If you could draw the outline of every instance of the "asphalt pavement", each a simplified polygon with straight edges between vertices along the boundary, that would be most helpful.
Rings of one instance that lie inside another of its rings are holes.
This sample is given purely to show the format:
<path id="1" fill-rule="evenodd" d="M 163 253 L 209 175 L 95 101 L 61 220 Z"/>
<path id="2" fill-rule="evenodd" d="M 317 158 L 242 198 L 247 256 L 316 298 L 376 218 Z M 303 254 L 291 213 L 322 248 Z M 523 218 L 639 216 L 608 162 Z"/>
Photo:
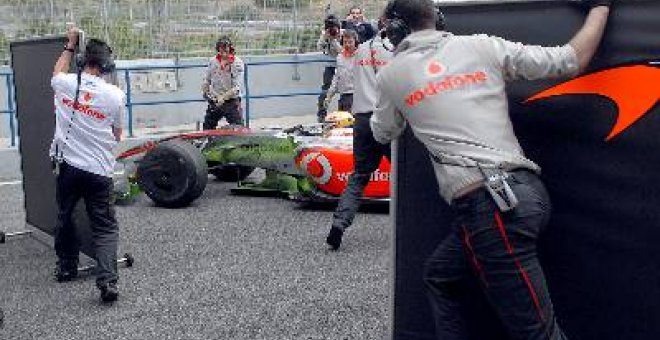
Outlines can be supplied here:
<path id="1" fill-rule="evenodd" d="M 230 192 L 231 184 L 210 180 L 203 196 L 189 208 L 171 210 L 155 207 L 145 195 L 129 206 L 116 207 L 121 231 L 120 253 L 129 252 L 136 258 L 133 268 L 120 268 L 120 300 L 112 305 L 101 305 L 92 276 L 67 283 L 57 283 L 52 279 L 55 257 L 53 248 L 29 237 L 10 239 L 8 243 L 0 245 L 0 307 L 5 313 L 4 328 L 0 328 L 0 339 L 86 339 L 124 339 L 147 340 L 181 339 L 356 340 L 385 339 L 389 333 L 390 312 L 391 240 L 392 233 L 386 208 L 371 209 L 358 215 L 339 252 L 330 251 L 324 243 L 332 215 L 332 206 L 307 207 L 280 198 L 234 196 Z M 24 218 L 21 185 L 0 185 L 0 231 L 23 230 Z"/>

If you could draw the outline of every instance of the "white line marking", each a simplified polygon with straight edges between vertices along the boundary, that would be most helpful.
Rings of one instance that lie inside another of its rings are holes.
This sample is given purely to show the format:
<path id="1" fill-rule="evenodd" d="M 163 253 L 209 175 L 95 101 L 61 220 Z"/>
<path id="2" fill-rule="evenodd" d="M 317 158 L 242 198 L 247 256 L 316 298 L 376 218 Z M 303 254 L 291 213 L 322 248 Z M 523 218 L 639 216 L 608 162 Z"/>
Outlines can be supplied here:
<path id="1" fill-rule="evenodd" d="M 4 186 L 17 185 L 22 183 L 22 181 L 11 181 L 9 182 L 0 182 L 0 187 Z"/>

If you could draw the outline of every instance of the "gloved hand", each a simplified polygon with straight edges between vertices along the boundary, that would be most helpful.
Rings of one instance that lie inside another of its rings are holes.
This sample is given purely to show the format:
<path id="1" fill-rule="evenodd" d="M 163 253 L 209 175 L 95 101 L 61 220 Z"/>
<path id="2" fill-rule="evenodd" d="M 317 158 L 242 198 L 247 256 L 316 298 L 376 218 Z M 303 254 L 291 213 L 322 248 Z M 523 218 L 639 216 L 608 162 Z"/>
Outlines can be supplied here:
<path id="1" fill-rule="evenodd" d="M 222 106 L 227 99 L 226 94 L 222 94 L 215 97 L 215 105 L 219 107 Z"/>
<path id="2" fill-rule="evenodd" d="M 225 92 L 216 96 L 215 100 L 217 106 L 220 106 L 225 102 L 231 99 L 239 96 L 240 92 L 238 88 L 233 88 Z"/>
<path id="3" fill-rule="evenodd" d="M 326 109 L 328 108 L 334 97 L 334 94 L 329 94 L 331 95 L 326 95 L 326 97 L 323 102 L 323 108 Z"/>
<path id="4" fill-rule="evenodd" d="M 580 0 L 580 3 L 584 6 L 588 8 L 594 8 L 600 6 L 605 6 L 609 7 L 613 4 L 613 0 Z"/>
<path id="5" fill-rule="evenodd" d="M 203 93 L 203 98 L 206 99 L 209 104 L 213 106 L 216 106 L 216 99 L 214 96 L 207 92 Z"/>
<path id="6" fill-rule="evenodd" d="M 74 23 L 67 23 L 67 37 L 68 39 L 67 48 L 75 49 L 75 48 L 78 44 L 79 41 L 80 31 L 78 27 L 76 27 Z"/>

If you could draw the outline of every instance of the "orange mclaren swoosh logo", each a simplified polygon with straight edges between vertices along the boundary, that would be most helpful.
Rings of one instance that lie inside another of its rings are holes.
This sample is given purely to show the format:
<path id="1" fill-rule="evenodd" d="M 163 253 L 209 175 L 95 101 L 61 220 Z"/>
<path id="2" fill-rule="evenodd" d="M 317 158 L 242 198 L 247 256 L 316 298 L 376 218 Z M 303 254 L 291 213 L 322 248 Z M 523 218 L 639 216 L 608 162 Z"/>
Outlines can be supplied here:
<path id="1" fill-rule="evenodd" d="M 651 110 L 660 98 L 660 68 L 649 65 L 627 65 L 613 68 L 586 75 L 566 82 L 539 93 L 527 99 L 525 103 L 554 96 L 567 95 L 590 94 L 603 96 L 611 100 L 618 106 L 617 122 L 605 140 L 609 141 L 628 128 Z"/>

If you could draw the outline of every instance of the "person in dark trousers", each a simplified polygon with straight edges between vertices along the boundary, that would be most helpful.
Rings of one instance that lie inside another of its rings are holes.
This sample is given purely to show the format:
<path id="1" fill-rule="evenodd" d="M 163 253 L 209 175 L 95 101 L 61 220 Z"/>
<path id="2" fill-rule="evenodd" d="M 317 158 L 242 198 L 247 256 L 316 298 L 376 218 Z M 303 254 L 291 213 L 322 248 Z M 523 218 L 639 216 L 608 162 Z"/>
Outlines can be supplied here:
<path id="1" fill-rule="evenodd" d="M 373 172 L 378 168 L 383 157 L 390 158 L 390 146 L 375 142 L 369 123 L 370 118 L 374 110 L 377 97 L 376 76 L 379 70 L 385 66 L 392 57 L 391 46 L 387 40 L 377 36 L 371 40 L 364 43 L 359 46 L 355 55 L 353 74 L 354 80 L 354 98 L 352 107 L 355 119 L 353 131 L 353 146 L 354 172 L 350 177 L 346 189 L 342 194 L 337 208 L 334 213 L 332 224 L 326 242 L 334 251 L 340 248 L 342 237 L 346 229 L 351 226 L 360 204 L 360 200 Z"/>
<path id="2" fill-rule="evenodd" d="M 327 96 L 325 100 L 324 107 L 328 107 L 329 103 L 337 92 L 340 94 L 338 109 L 340 111 L 352 112 L 354 88 L 354 72 L 356 61 L 356 53 L 358 46 L 358 37 L 356 32 L 352 30 L 343 30 L 341 39 L 342 49 L 341 53 L 337 57 L 337 67 L 330 87 L 327 92 Z"/>
<path id="3" fill-rule="evenodd" d="M 56 194 L 58 217 L 55 232 L 55 248 L 58 259 L 56 278 L 60 282 L 72 280 L 77 276 L 79 249 L 72 214 L 79 200 L 83 198 L 91 225 L 93 245 L 96 262 L 96 283 L 103 301 L 110 302 L 117 300 L 118 294 L 117 283 L 118 279 L 117 265 L 118 228 L 111 199 L 113 185 L 112 176 L 115 160 L 112 150 L 121 138 L 126 96 L 119 88 L 104 81 L 102 76 L 115 70 L 110 47 L 101 40 L 91 39 L 87 42 L 83 58 L 78 62 L 82 70 L 77 74 L 67 74 L 78 40 L 78 31 L 74 26 L 67 31 L 68 41 L 55 65 L 51 84 L 55 94 L 56 128 L 50 152 L 56 175 Z"/>
<path id="4" fill-rule="evenodd" d="M 244 125 L 244 120 L 241 111 L 241 87 L 240 82 L 243 77 L 244 67 L 243 61 L 235 55 L 235 50 L 231 39 L 227 36 L 223 36 L 218 39 L 215 48 L 217 53 L 215 57 L 211 59 L 205 73 L 202 88 L 203 97 L 208 101 L 208 107 L 204 119 L 203 130 L 211 130 L 216 129 L 220 120 L 224 117 L 230 125 Z"/>
<path id="5" fill-rule="evenodd" d="M 320 123 L 324 122 L 327 115 L 327 92 L 331 85 L 336 69 L 336 60 L 342 49 L 340 41 L 342 31 L 340 27 L 342 22 L 334 15 L 329 14 L 324 21 L 324 28 L 317 42 L 317 49 L 319 50 L 325 55 L 332 58 L 332 61 L 328 62 L 324 68 L 321 92 L 318 98 L 318 102 L 317 121 Z"/>
<path id="6" fill-rule="evenodd" d="M 431 0 L 393 0 L 386 5 L 387 34 L 397 47 L 391 64 L 380 72 L 378 81 L 379 97 L 371 123 L 375 139 L 382 143 L 388 143 L 399 136 L 407 124 L 428 150 L 433 164 L 441 196 L 450 205 L 455 217 L 448 237 L 442 241 L 426 261 L 423 278 L 435 317 L 437 338 L 444 340 L 467 339 L 465 323 L 461 315 L 461 294 L 465 292 L 464 280 L 472 269 L 486 295 L 512 339 L 541 340 L 567 339 L 557 322 L 544 275 L 537 256 L 537 242 L 550 217 L 550 202 L 545 188 L 538 176 L 540 167 L 525 156 L 514 133 L 508 110 L 505 83 L 517 79 L 536 79 L 574 76 L 585 70 L 600 42 L 608 19 L 610 0 L 585 1 L 590 9 L 584 25 L 566 45 L 555 47 L 530 46 L 484 35 L 460 36 L 435 29 L 438 11 Z"/>

